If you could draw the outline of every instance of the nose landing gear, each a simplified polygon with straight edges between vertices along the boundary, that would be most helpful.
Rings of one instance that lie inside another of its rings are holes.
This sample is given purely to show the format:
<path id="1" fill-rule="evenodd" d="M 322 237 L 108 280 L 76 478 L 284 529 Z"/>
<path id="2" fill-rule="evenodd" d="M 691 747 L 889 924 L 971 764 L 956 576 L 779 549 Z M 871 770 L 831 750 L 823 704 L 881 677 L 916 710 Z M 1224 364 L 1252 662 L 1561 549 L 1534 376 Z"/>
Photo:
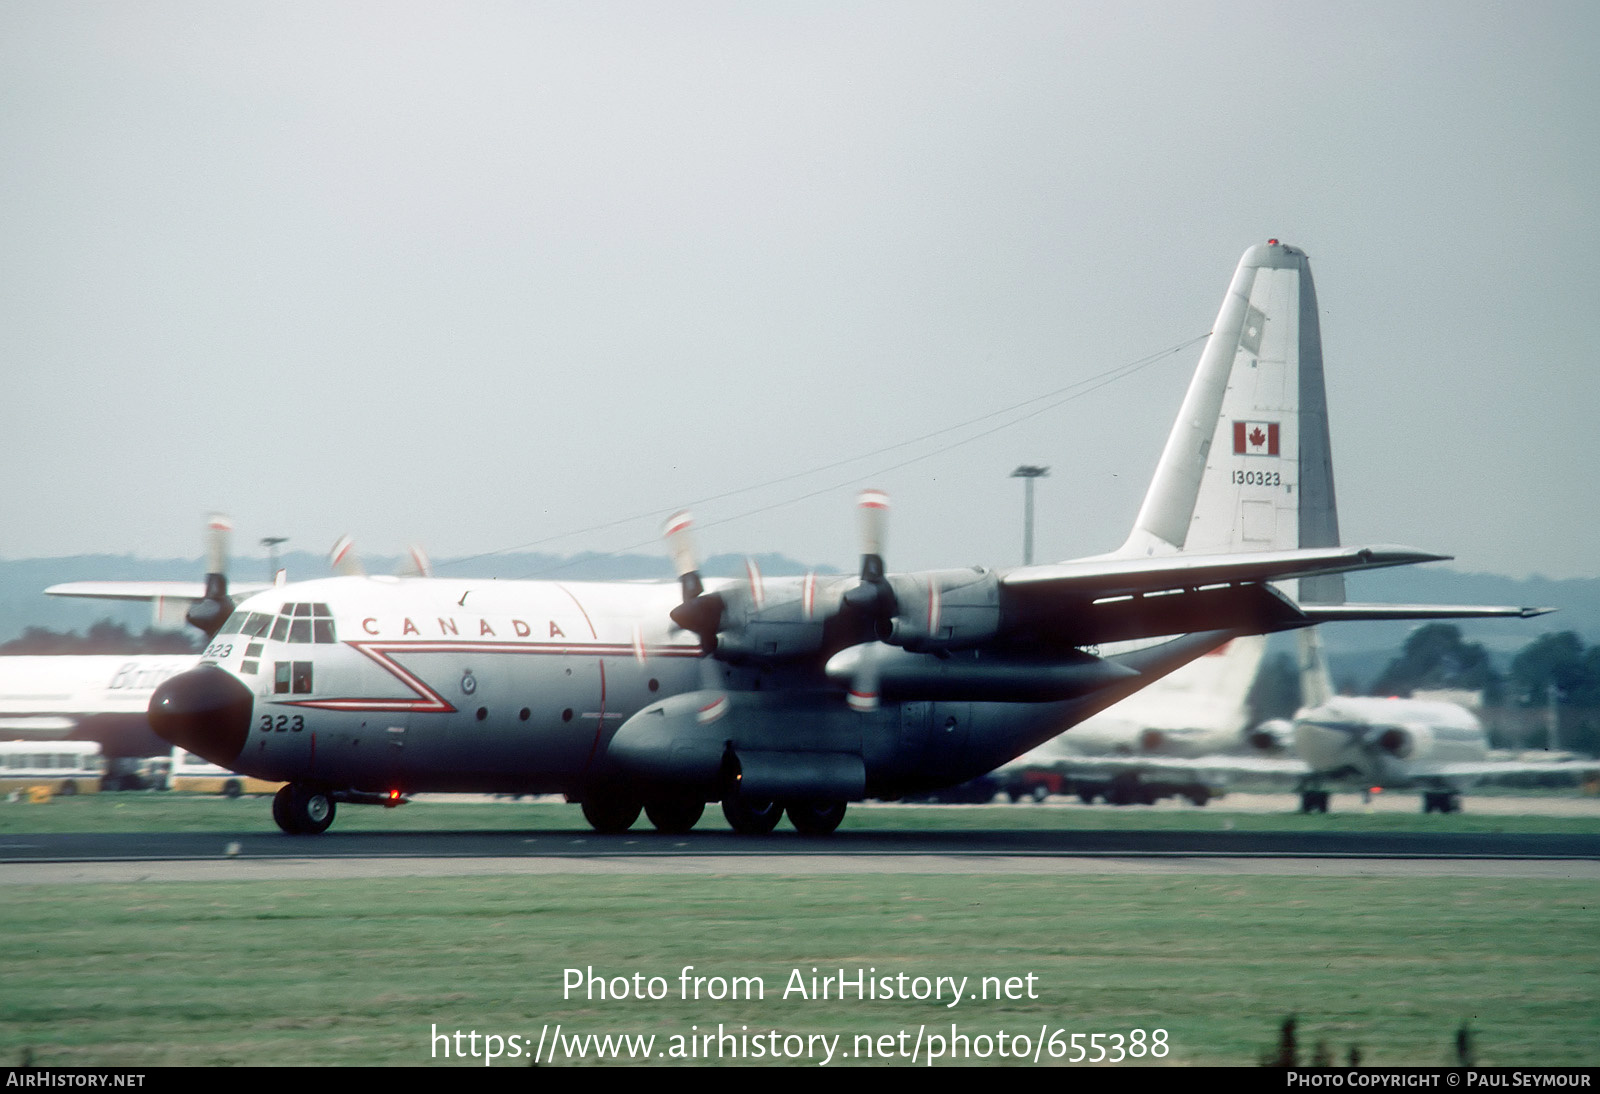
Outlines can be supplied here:
<path id="1" fill-rule="evenodd" d="M 291 783 L 281 788 L 274 797 L 272 809 L 273 819 L 284 832 L 293 835 L 311 835 L 323 833 L 332 824 L 335 814 L 335 801 L 326 790 L 303 783 Z"/>

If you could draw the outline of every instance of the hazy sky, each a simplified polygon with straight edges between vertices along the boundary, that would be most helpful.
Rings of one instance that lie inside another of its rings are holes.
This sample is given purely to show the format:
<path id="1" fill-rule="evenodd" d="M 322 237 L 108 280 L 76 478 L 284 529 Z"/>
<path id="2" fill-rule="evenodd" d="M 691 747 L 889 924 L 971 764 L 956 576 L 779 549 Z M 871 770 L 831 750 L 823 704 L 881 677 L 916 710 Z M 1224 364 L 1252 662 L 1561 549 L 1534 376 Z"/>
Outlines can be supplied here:
<path id="1" fill-rule="evenodd" d="M 1021 484 L 1006 477 L 1019 462 L 1052 466 L 1038 490 L 1039 558 L 1112 550 L 1124 538 L 1200 350 L 1194 346 L 1011 427 L 950 449 L 1003 417 L 813 474 L 815 469 L 971 421 L 1182 344 L 1207 331 L 1241 252 L 1272 236 L 1308 250 L 1321 300 L 1338 494 L 1345 542 L 1398 542 L 1456 554 L 1459 568 L 1558 577 L 1599 575 L 1600 330 L 1600 7 L 1574 4 L 698 3 L 8 3 L 0 7 L 0 556 L 101 552 L 194 556 L 207 510 L 232 513 L 244 550 L 269 533 L 318 550 L 346 531 L 376 554 L 420 540 L 436 558 L 531 545 L 560 553 L 651 544 L 664 514 L 693 503 L 706 551 L 779 551 L 808 562 L 855 565 L 854 492 L 864 484 L 892 492 L 891 568 L 1021 561 Z"/>

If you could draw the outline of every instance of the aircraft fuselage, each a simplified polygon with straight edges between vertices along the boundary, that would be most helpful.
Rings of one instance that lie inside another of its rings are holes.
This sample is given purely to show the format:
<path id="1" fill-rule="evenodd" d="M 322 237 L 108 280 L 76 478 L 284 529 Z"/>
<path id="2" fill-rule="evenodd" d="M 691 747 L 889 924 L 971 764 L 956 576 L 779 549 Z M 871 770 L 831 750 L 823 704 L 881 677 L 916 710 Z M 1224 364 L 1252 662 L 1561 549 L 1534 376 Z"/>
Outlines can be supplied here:
<path id="1" fill-rule="evenodd" d="M 963 781 L 996 765 L 1108 702 L 1092 695 L 1054 703 L 890 702 L 871 712 L 852 711 L 821 670 L 828 651 L 787 663 L 703 660 L 699 638 L 674 626 L 668 615 L 681 595 L 676 585 L 475 581 L 347 577 L 298 584 L 245 600 L 202 655 L 202 663 L 224 672 L 242 687 L 229 732 L 166 730 L 185 748 L 245 775 L 376 793 L 432 791 L 559 792 L 582 801 L 597 787 L 629 786 L 645 797 L 656 785 L 711 801 L 725 796 L 730 770 L 756 781 L 770 768 L 768 796 L 847 800 Z M 773 596 L 781 596 L 786 579 L 773 579 Z M 1187 642 L 1195 651 L 1217 641 Z"/>

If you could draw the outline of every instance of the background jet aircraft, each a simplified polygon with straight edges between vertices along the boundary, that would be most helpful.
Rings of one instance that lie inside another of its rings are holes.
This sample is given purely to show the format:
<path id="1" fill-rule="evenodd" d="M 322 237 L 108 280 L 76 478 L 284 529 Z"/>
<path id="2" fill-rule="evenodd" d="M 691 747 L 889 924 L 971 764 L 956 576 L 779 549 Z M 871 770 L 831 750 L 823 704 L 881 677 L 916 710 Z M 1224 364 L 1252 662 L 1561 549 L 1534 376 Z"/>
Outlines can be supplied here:
<path id="1" fill-rule="evenodd" d="M 1330 784 L 1365 791 L 1374 788 L 1420 788 L 1424 812 L 1457 812 L 1461 794 L 1467 787 L 1482 780 L 1524 773 L 1581 772 L 1595 768 L 1593 761 L 1529 762 L 1490 759 L 1487 734 L 1473 713 L 1453 703 L 1426 700 L 1334 695 L 1320 637 L 1313 628 L 1302 632 L 1300 639 L 1303 708 L 1295 714 L 1292 727 L 1293 750 L 1301 761 L 1301 811 L 1327 812 Z"/>
<path id="2" fill-rule="evenodd" d="M 1399 698 L 1335 696 L 1320 639 L 1314 627 L 1299 633 L 1303 705 L 1291 722 L 1256 730 L 1249 738 L 1255 748 L 1272 751 L 1288 748 L 1294 755 L 1285 757 L 1221 754 L 1187 759 L 1151 755 L 1130 762 L 1121 770 L 1160 780 L 1187 779 L 1197 783 L 1240 775 L 1268 775 L 1295 779 L 1303 812 L 1328 812 L 1332 788 L 1361 793 L 1387 789 L 1420 789 L 1423 812 L 1459 812 L 1461 794 L 1474 783 L 1515 776 L 1565 774 L 1577 778 L 1600 769 L 1600 761 L 1558 759 L 1529 761 L 1492 758 L 1486 732 L 1477 718 L 1465 708 L 1450 702 Z"/>
<path id="3" fill-rule="evenodd" d="M 896 574 L 885 566 L 886 497 L 863 494 L 860 576 L 749 580 L 709 585 L 701 579 L 683 520 L 668 529 L 680 586 L 343 577 L 274 588 L 233 606 L 219 588 L 189 614 L 212 637 L 199 667 L 162 684 L 150 704 L 151 723 L 165 739 L 235 771 L 289 783 L 274 800 L 274 817 L 287 832 L 322 832 L 340 802 L 396 802 L 412 791 L 481 790 L 566 793 L 600 831 L 625 830 L 643 808 L 661 831 L 688 830 L 714 800 L 737 831 L 768 832 L 784 812 L 802 833 L 831 832 L 851 800 L 898 796 L 962 782 L 1029 750 L 1233 637 L 1304 627 L 1325 618 L 1326 605 L 1298 603 L 1271 582 L 1337 583 L 1339 573 L 1442 558 L 1402 547 L 1338 547 L 1315 295 L 1305 254 L 1273 241 L 1250 249 L 1239 264 L 1130 536 L 1114 554 L 1002 572 L 981 567 Z M 1339 618 L 1436 617 L 1438 610 L 1338 604 Z M 1466 614 L 1522 614 L 1506 609 L 1466 609 Z"/>
<path id="4" fill-rule="evenodd" d="M 69 739 L 98 741 L 108 762 L 108 789 L 124 777 L 125 760 L 168 754 L 171 746 L 151 732 L 146 710 L 158 683 L 196 666 L 197 654 L 180 655 L 80 655 L 0 657 L 0 737 L 45 740 Z"/>
<path id="5" fill-rule="evenodd" d="M 1203 805 L 1212 795 L 1211 787 L 1185 770 L 1170 778 L 1144 778 L 1143 760 L 1154 758 L 1195 758 L 1250 751 L 1247 735 L 1252 721 L 1248 698 L 1264 659 L 1267 639 L 1260 635 L 1249 635 L 1233 639 L 1061 735 L 1028 752 L 977 783 L 979 797 L 990 797 L 996 787 L 1016 800 L 1027 796 L 1040 800 L 1052 793 L 1074 793 L 1088 803 L 1101 796 L 1114 804 L 1148 803 L 1177 794 Z"/>

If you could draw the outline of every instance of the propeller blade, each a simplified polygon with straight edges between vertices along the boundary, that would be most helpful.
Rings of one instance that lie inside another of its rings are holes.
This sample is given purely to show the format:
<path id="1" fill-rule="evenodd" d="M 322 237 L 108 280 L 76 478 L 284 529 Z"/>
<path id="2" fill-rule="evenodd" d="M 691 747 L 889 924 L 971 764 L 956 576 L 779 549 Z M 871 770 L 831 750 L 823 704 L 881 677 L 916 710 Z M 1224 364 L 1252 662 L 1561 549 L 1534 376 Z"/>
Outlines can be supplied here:
<path id="1" fill-rule="evenodd" d="M 232 613 L 233 605 L 227 593 L 227 567 L 230 535 L 233 529 L 231 521 L 223 514 L 212 514 L 208 519 L 206 535 L 206 548 L 207 568 L 204 597 L 192 605 L 185 614 L 185 620 L 204 633 L 209 639 L 217 633 Z"/>
<path id="2" fill-rule="evenodd" d="M 434 576 L 431 561 L 423 548 L 418 545 L 411 545 L 408 549 L 407 563 L 402 567 L 399 576 L 406 577 L 423 577 L 430 578 Z"/>
<path id="3" fill-rule="evenodd" d="M 765 591 L 761 573 L 754 558 L 746 556 L 745 563 L 752 607 L 759 612 L 765 605 Z"/>
<path id="4" fill-rule="evenodd" d="M 858 513 L 862 550 L 862 580 L 877 582 L 884 574 L 883 560 L 889 503 L 888 495 L 881 490 L 870 489 L 861 491 L 858 497 Z"/>
<path id="5" fill-rule="evenodd" d="M 872 621 L 874 632 L 880 637 L 886 633 L 890 621 L 897 610 L 897 604 L 893 588 L 887 580 L 883 555 L 887 527 L 888 495 L 880 490 L 864 490 L 858 497 L 858 515 L 862 549 L 860 583 L 844 594 L 845 603 L 853 610 Z"/>
<path id="6" fill-rule="evenodd" d="M 330 551 L 329 558 L 331 567 L 335 573 L 344 576 L 362 576 L 365 572 L 354 550 L 354 540 L 347 534 L 339 537 Z"/>
<path id="7" fill-rule="evenodd" d="M 691 531 L 693 515 L 685 509 L 674 514 L 665 522 L 663 536 L 677 576 L 681 584 L 685 603 L 703 594 L 704 588 L 698 569 L 698 564 Z"/>
<path id="8" fill-rule="evenodd" d="M 206 541 L 207 565 L 208 573 L 225 574 L 229 556 L 230 539 L 233 528 L 231 520 L 222 514 L 212 514 L 208 521 Z"/>
<path id="9" fill-rule="evenodd" d="M 721 595 L 705 593 L 691 531 L 693 521 L 689 511 L 683 510 L 670 516 L 663 527 L 663 536 L 682 590 L 682 603 L 668 613 L 675 624 L 701 638 L 702 653 L 708 655 L 715 650 L 717 633 L 720 629 L 725 606 Z"/>
<path id="10" fill-rule="evenodd" d="M 852 710 L 862 713 L 869 713 L 879 708 L 879 675 L 876 654 L 876 643 L 869 642 L 861 646 L 857 668 L 847 696 L 847 703 Z"/>

